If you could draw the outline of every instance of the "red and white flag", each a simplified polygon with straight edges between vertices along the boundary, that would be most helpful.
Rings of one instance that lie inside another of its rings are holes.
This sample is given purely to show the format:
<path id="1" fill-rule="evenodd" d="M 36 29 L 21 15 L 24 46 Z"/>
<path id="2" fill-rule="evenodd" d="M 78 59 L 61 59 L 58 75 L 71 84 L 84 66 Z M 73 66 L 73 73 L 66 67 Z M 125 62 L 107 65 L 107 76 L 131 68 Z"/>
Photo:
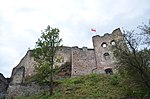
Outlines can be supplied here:
<path id="1" fill-rule="evenodd" d="M 96 32 L 96 29 L 91 29 L 92 32 Z"/>

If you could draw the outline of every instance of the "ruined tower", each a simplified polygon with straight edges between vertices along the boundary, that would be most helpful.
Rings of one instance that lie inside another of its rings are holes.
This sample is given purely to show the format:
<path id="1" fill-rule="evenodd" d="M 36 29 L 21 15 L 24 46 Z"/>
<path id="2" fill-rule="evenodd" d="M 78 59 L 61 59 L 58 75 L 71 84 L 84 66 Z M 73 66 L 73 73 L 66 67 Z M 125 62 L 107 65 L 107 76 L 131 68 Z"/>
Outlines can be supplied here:
<path id="1" fill-rule="evenodd" d="M 101 73 L 105 73 L 106 71 L 106 69 L 110 69 L 109 72 L 115 72 L 115 64 L 116 60 L 113 54 L 113 50 L 116 48 L 114 47 L 118 45 L 117 44 L 123 40 L 123 36 L 121 31 L 119 28 L 115 30 L 111 33 L 113 34 L 109 34 L 107 33 L 102 36 L 97 35 L 92 38 L 93 42 L 93 45 L 95 53 L 96 61 L 95 59 L 96 63 L 96 72 Z"/>

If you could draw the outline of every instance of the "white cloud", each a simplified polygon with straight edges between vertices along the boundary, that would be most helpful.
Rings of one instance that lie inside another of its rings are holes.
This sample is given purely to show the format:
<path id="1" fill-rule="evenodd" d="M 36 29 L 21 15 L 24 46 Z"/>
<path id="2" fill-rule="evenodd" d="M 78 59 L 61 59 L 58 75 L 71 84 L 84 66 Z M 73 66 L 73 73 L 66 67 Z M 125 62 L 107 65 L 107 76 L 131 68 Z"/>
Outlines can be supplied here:
<path id="1" fill-rule="evenodd" d="M 78 46 L 80 47 L 85 46 L 92 47 L 92 37 L 94 34 L 90 32 L 90 29 L 93 28 L 97 29 L 98 33 L 96 34 L 103 34 L 107 32 L 112 32 L 112 30 L 118 27 L 123 27 L 127 29 L 133 29 L 139 24 L 148 20 L 150 15 L 150 1 L 148 0 L 112 0 L 62 0 L 6 0 L 0 0 L 0 32 L 1 36 L 0 37 L 0 58 L 1 56 L 0 63 L 0 72 L 3 72 L 5 76 L 10 76 L 12 68 L 17 65 L 23 56 L 27 52 L 28 47 L 33 48 L 37 39 L 39 38 L 41 34 L 40 32 L 45 29 L 47 25 L 51 25 L 52 27 L 56 27 L 60 29 L 60 36 L 63 40 L 63 45 L 72 46 Z"/>

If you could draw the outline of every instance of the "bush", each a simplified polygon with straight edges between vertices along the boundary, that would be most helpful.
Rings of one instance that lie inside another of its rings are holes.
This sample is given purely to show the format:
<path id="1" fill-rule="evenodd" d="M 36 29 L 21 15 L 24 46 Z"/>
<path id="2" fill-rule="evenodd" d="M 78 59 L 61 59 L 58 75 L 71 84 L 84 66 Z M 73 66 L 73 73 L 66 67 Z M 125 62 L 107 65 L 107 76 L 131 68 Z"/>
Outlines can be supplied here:
<path id="1" fill-rule="evenodd" d="M 110 84 L 116 86 L 114 85 L 118 85 L 121 80 L 121 76 L 119 74 L 116 74 L 112 75 L 110 80 Z"/>

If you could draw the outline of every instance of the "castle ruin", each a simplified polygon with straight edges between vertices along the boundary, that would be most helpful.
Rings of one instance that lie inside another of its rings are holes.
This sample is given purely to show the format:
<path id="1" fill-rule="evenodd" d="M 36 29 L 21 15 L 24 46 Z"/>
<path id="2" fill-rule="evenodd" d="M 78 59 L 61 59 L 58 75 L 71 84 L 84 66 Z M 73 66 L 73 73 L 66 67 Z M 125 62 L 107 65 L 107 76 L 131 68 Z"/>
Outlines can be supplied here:
<path id="1" fill-rule="evenodd" d="M 76 76 L 85 75 L 93 73 L 104 73 L 109 74 L 114 73 L 117 71 L 115 67 L 115 64 L 116 60 L 113 54 L 115 47 L 116 46 L 122 42 L 123 42 L 123 35 L 120 29 L 119 28 L 115 30 L 110 34 L 107 33 L 102 36 L 97 35 L 92 37 L 93 45 L 93 49 L 90 49 L 86 47 L 81 48 L 75 47 L 64 47 L 60 50 L 56 52 L 56 58 L 54 59 L 59 59 L 59 61 L 56 61 L 54 65 L 55 66 L 61 67 L 66 66 L 63 64 L 69 63 L 71 70 L 69 72 L 71 76 L 71 77 Z M 15 97 L 20 96 L 24 96 L 40 92 L 41 90 L 42 92 L 43 87 L 35 85 L 34 83 L 28 86 L 25 86 L 21 84 L 25 81 L 24 80 L 29 78 L 36 74 L 35 68 L 35 64 L 37 63 L 32 56 L 32 50 L 28 50 L 26 54 L 21 60 L 19 64 L 15 67 L 13 69 L 11 77 L 11 80 L 7 90 L 8 96 L 12 96 Z M 65 74 L 66 73 L 62 73 L 61 76 L 64 76 Z M 50 87 L 44 87 L 44 89 L 48 88 Z"/>
<path id="2" fill-rule="evenodd" d="M 116 72 L 115 65 L 116 60 L 113 54 L 113 50 L 117 44 L 123 40 L 123 36 L 121 31 L 118 27 L 118 29 L 116 29 L 110 34 L 107 33 L 102 36 L 97 35 L 92 37 L 93 45 L 93 49 L 88 49 L 87 47 L 79 48 L 75 46 L 76 47 L 64 47 L 56 53 L 56 57 L 59 58 L 61 58 L 61 62 L 56 62 L 55 65 L 59 66 L 59 67 L 67 62 L 71 63 L 71 76 L 77 76 L 89 74 L 94 73 L 111 73 Z M 35 70 L 34 65 L 36 62 L 35 62 L 33 57 L 31 57 L 32 50 L 31 52 L 30 49 L 27 53 L 16 67 L 13 69 L 11 78 L 16 80 L 12 80 L 12 82 L 17 83 L 15 82 L 20 83 L 24 77 L 25 78 L 31 76 L 35 74 Z"/>

